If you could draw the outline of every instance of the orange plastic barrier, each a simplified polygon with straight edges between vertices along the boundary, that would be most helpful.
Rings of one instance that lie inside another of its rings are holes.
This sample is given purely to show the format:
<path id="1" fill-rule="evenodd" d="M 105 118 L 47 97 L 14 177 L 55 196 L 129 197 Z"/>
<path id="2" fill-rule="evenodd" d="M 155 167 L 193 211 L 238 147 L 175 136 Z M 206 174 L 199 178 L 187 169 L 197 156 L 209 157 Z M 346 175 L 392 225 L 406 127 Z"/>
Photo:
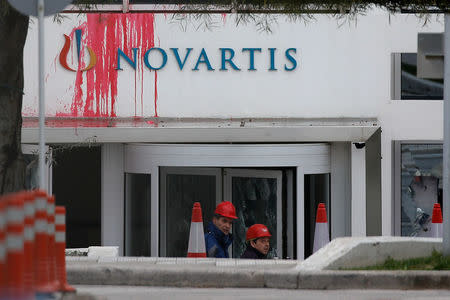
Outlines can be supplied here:
<path id="1" fill-rule="evenodd" d="M 66 278 L 65 257 L 65 207 L 58 206 L 55 216 L 55 197 L 47 195 L 44 191 L 26 191 L 0 196 L 0 300 L 9 299 L 17 299 L 22 300 L 35 299 L 36 294 L 50 294 L 58 291 L 65 292 L 75 292 L 74 288 L 68 285 Z"/>

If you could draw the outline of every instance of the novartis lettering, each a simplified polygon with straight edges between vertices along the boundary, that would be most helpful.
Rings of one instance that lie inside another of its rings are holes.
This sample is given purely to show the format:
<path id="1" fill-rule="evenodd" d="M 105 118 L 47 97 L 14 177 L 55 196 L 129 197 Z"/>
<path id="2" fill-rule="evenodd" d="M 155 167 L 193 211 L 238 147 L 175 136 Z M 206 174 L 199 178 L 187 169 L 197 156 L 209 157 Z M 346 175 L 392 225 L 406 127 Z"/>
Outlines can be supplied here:
<path id="1" fill-rule="evenodd" d="M 202 70 L 213 71 L 217 69 L 221 71 L 233 70 L 238 71 L 242 69 L 249 71 L 257 71 L 258 69 L 255 63 L 255 57 L 262 56 L 256 59 L 259 62 L 265 61 L 265 66 L 261 68 L 270 71 L 278 71 L 279 68 L 285 71 L 294 71 L 297 67 L 296 48 L 290 48 L 283 50 L 281 54 L 277 55 L 278 48 L 243 48 L 236 52 L 233 48 L 219 48 L 215 55 L 219 56 L 220 65 L 212 66 L 207 50 L 202 47 L 200 51 L 196 51 L 192 48 L 185 48 L 185 50 L 179 50 L 179 48 L 170 48 L 167 50 L 160 48 L 154 47 L 145 51 L 143 58 L 144 63 L 147 68 L 151 70 L 160 70 L 170 63 L 168 57 L 170 54 L 174 58 L 173 62 L 177 64 L 180 70 L 189 69 L 193 71 L 198 71 Z M 122 59 L 126 61 L 134 70 L 136 66 L 139 48 L 132 48 L 131 53 L 125 53 L 118 47 L 117 54 L 117 66 L 116 70 L 122 70 Z M 245 64 L 239 65 L 233 59 L 238 55 L 245 56 L 238 61 L 247 61 Z"/>

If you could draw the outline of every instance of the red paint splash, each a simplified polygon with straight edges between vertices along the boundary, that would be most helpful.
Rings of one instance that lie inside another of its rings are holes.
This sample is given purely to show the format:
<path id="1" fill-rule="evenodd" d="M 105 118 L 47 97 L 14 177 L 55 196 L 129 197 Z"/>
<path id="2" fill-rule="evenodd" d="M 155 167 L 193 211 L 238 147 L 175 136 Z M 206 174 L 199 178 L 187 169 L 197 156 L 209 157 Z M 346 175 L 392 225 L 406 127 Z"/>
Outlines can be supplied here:
<path id="1" fill-rule="evenodd" d="M 72 57 L 75 50 L 73 46 L 75 44 L 73 32 L 77 29 L 83 29 L 82 47 L 89 45 L 97 56 L 97 64 L 91 70 L 84 72 L 80 71 L 86 63 L 85 61 L 88 57 L 82 50 L 75 82 L 74 95 L 69 113 L 57 113 L 56 117 L 116 117 L 117 87 L 118 72 L 117 67 L 117 49 L 121 48 L 123 52 L 131 58 L 133 53 L 132 48 L 139 48 L 137 60 L 141 62 L 140 71 L 143 72 L 142 60 L 143 52 L 150 48 L 154 47 L 154 14 L 145 13 L 135 14 L 122 14 L 106 13 L 104 14 L 87 14 L 87 21 L 83 23 L 72 31 L 71 35 L 72 43 Z M 83 76 L 86 80 L 86 95 L 83 95 Z M 141 105 L 143 108 L 143 100 L 141 95 Z"/>

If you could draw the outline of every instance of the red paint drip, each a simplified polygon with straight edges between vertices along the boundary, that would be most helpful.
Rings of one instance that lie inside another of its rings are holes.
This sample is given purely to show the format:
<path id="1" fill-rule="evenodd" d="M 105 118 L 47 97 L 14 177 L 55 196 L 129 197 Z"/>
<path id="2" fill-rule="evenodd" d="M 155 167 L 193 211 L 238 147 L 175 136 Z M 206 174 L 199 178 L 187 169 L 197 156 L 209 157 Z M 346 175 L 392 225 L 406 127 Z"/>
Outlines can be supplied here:
<path id="1" fill-rule="evenodd" d="M 224 26 L 226 24 L 227 18 L 227 14 L 225 13 L 220 14 L 222 15 L 222 19 Z"/>
<path id="2" fill-rule="evenodd" d="M 83 29 L 82 47 L 88 46 L 92 48 L 97 57 L 97 64 L 91 70 L 84 72 L 79 71 L 90 58 L 81 51 L 80 62 L 76 76 L 74 91 L 74 95 L 69 113 L 57 113 L 56 116 L 85 117 L 116 117 L 117 85 L 118 72 L 117 67 L 117 49 L 121 48 L 123 52 L 131 58 L 133 53 L 132 48 L 140 48 L 136 60 L 142 61 L 143 52 L 150 48 L 154 47 L 154 14 L 145 13 L 129 14 L 117 14 L 108 13 L 104 14 L 87 14 L 87 21 L 81 24 L 77 29 Z M 73 36 L 74 29 L 70 36 L 72 40 L 72 58 L 76 50 L 74 46 L 75 42 Z M 84 76 L 86 80 L 86 95 L 83 95 L 82 85 Z M 141 64 L 141 73 L 144 70 Z M 123 62 L 125 68 L 126 62 Z"/>

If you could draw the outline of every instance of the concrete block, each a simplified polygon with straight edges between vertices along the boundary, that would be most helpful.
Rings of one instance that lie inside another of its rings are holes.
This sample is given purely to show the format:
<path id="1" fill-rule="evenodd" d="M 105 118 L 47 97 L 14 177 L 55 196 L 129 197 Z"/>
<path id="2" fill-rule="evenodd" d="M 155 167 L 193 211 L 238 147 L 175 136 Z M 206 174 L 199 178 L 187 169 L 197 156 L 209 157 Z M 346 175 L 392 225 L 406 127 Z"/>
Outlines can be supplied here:
<path id="1" fill-rule="evenodd" d="M 231 267 L 236 265 L 236 261 L 234 259 L 230 259 L 222 258 L 216 260 L 216 266 L 219 267 Z"/>
<path id="2" fill-rule="evenodd" d="M 99 257 L 98 259 L 98 263 L 116 263 L 118 261 L 118 257 L 110 256 L 106 256 L 102 257 Z"/>
<path id="3" fill-rule="evenodd" d="M 90 263 L 97 263 L 98 259 L 98 257 L 94 257 L 80 256 L 66 256 L 65 259 L 67 263 L 72 262 L 76 262 L 81 263 L 85 262 Z"/>
<path id="4" fill-rule="evenodd" d="M 268 288 L 287 289 L 296 289 L 298 286 L 298 272 L 294 270 L 265 270 L 264 275 L 264 286 Z"/>
<path id="5" fill-rule="evenodd" d="M 389 237 L 348 237 L 346 238 L 337 238 L 302 262 L 297 266 L 297 270 L 303 271 L 310 270 L 334 270 L 342 268 L 352 268 L 370 266 L 384 262 L 389 257 L 397 260 L 429 256 L 433 250 L 441 251 L 442 247 L 442 239 L 434 238 Z"/>
<path id="6" fill-rule="evenodd" d="M 252 259 L 241 259 L 236 261 L 236 266 L 255 266 L 256 264 L 256 260 Z"/>
<path id="7" fill-rule="evenodd" d="M 88 248 L 68 248 L 70 249 L 65 249 L 65 255 L 68 256 L 87 256 L 88 254 Z"/>
<path id="8" fill-rule="evenodd" d="M 164 264 L 169 265 L 176 264 L 176 258 L 168 257 L 160 257 L 156 260 L 156 264 Z"/>
<path id="9" fill-rule="evenodd" d="M 301 289 L 399 289 L 407 290 L 410 289 L 448 289 L 450 282 L 450 272 L 446 271 L 311 271 L 307 272 L 300 272 L 298 276 L 298 288 Z"/>
<path id="10" fill-rule="evenodd" d="M 87 256 L 90 257 L 107 257 L 105 256 L 114 257 L 118 257 L 119 250 L 119 246 L 92 246 L 88 248 L 88 252 Z"/>

